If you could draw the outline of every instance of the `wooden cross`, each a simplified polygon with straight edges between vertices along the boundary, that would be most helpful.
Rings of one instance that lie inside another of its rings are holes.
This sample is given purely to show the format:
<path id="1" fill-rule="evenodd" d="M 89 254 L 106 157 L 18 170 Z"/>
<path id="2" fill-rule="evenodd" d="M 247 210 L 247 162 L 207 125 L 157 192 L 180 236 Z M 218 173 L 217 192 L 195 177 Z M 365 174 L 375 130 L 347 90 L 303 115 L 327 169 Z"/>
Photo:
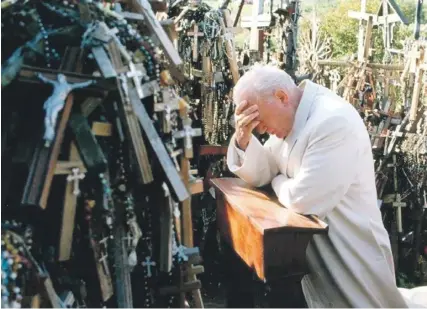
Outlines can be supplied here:
<path id="1" fill-rule="evenodd" d="M 188 106 L 185 101 L 180 101 L 180 117 L 183 121 L 184 128 L 184 132 L 179 132 L 179 136 L 184 137 L 185 155 L 181 157 L 181 175 L 183 182 L 189 191 L 190 186 L 190 162 L 189 158 L 191 158 L 193 154 L 192 143 L 192 139 L 193 135 L 197 135 L 198 131 L 194 132 L 191 126 L 191 120 L 188 115 Z M 194 246 L 193 237 L 192 211 L 191 206 L 191 195 L 186 200 L 182 201 L 182 219 L 183 227 L 182 225 L 183 245 L 190 248 Z M 197 308 L 204 308 L 200 290 L 199 288 L 192 291 L 194 301 Z M 191 282 L 196 281 L 196 274 L 187 275 L 187 280 Z"/>
<path id="2" fill-rule="evenodd" d="M 369 18 L 374 18 L 374 14 L 367 14 L 366 11 L 366 1 L 368 0 L 361 0 L 361 10 L 360 12 L 350 11 L 348 12 L 348 16 L 359 20 L 359 24 L 358 45 L 358 61 L 363 61 L 364 59 L 364 43 L 365 31 L 364 22 L 369 20 Z"/>
<path id="3" fill-rule="evenodd" d="M 173 220 L 172 209 L 175 203 L 171 197 L 169 189 L 166 183 L 162 182 L 162 187 L 164 194 L 160 204 L 160 216 L 159 220 L 160 226 L 160 243 L 159 266 L 159 271 L 164 272 L 169 272 L 172 268 L 172 247 L 173 227 Z"/>
<path id="4" fill-rule="evenodd" d="M 73 168 L 72 171 L 72 175 L 67 176 L 67 181 L 70 182 L 74 181 L 74 187 L 73 194 L 77 196 L 80 194 L 79 183 L 79 181 L 85 178 L 85 174 L 83 173 L 79 173 L 79 168 Z"/>
<path id="5" fill-rule="evenodd" d="M 78 192 L 76 195 L 76 187 L 75 182 L 79 180 L 79 177 L 72 185 L 71 180 L 68 180 L 69 177 L 75 177 L 79 171 L 85 172 L 86 170 L 78 151 L 74 143 L 71 143 L 70 150 L 69 161 L 56 163 L 55 175 L 63 175 L 68 174 L 64 197 L 64 199 L 59 240 L 58 261 L 66 261 L 70 259 L 73 240 L 74 225 Z M 70 176 L 70 170 L 72 171 L 77 170 L 77 172 Z M 78 184 L 77 186 L 77 193 L 78 191 Z M 84 175 L 82 172 L 83 177 L 84 179 Z"/>
<path id="6" fill-rule="evenodd" d="M 92 48 L 92 53 L 104 78 L 109 78 L 118 76 L 103 46 L 96 46 Z"/>
<path id="7" fill-rule="evenodd" d="M 132 78 L 133 80 L 134 85 L 140 99 L 144 98 L 143 97 L 143 92 L 141 86 L 141 80 L 144 75 L 144 74 L 141 70 L 137 70 L 134 63 L 133 62 L 129 62 L 129 67 L 130 71 L 127 72 L 126 75 L 128 78 Z"/>
<path id="8" fill-rule="evenodd" d="M 237 59 L 233 42 L 232 41 L 233 36 L 232 33 L 233 29 L 233 25 L 231 19 L 230 12 L 227 10 L 222 10 L 223 19 L 221 19 L 221 26 L 224 33 L 224 37 L 227 56 L 230 68 L 232 75 L 234 86 L 240 78 L 240 76 L 237 64 Z M 227 38 L 227 36 L 231 36 L 231 38 Z"/>
<path id="9" fill-rule="evenodd" d="M 156 266 L 156 262 L 152 261 L 151 260 L 150 262 L 151 258 L 152 257 L 148 256 L 145 258 L 145 262 L 142 262 L 142 265 L 146 267 L 147 267 L 147 277 L 151 277 L 152 276 L 151 267 L 152 266 Z"/>
<path id="10" fill-rule="evenodd" d="M 193 31 L 187 32 L 187 35 L 192 36 L 193 36 L 193 61 L 196 62 L 197 62 L 198 58 L 198 37 L 202 37 L 203 36 L 203 32 L 199 32 L 198 28 L 198 24 L 195 22 L 193 27 Z"/>
<path id="11" fill-rule="evenodd" d="M 116 118 L 118 124 L 118 128 L 122 128 L 125 134 L 132 144 L 132 149 L 137 160 L 139 175 L 145 185 L 153 181 L 153 175 L 149 161 L 147 150 L 143 138 L 140 126 L 136 117 L 130 104 L 130 93 L 128 79 L 124 74 L 120 74 L 117 79 L 116 83 L 119 91 L 121 102 L 115 107 L 120 117 Z M 109 46 L 109 55 L 115 68 L 117 71 L 123 69 L 124 65 L 118 51 L 119 48 L 117 43 L 113 42 Z M 141 103 L 136 89 L 133 89 L 132 98 Z"/>
<path id="12" fill-rule="evenodd" d="M 189 197 L 189 193 L 172 162 L 168 153 L 145 107 L 138 98 L 135 99 L 134 91 L 136 93 L 134 89 L 130 89 L 129 93 L 130 95 L 130 101 L 133 113 L 139 121 L 140 124 L 148 140 L 151 147 L 158 159 L 165 177 L 168 183 L 173 190 L 178 200 L 183 201 Z"/>
<path id="13" fill-rule="evenodd" d="M 410 54 L 410 65 L 409 70 L 415 74 L 414 89 L 413 89 L 411 105 L 410 112 L 409 120 L 412 125 L 416 121 L 419 104 L 420 100 L 419 98 L 420 92 L 422 88 L 422 83 L 423 69 L 422 64 L 426 56 L 427 56 L 425 52 L 425 48 L 420 48 L 417 43 L 413 48 Z"/>
<path id="14" fill-rule="evenodd" d="M 57 126 L 55 130 L 55 138 L 50 148 L 44 147 L 44 141 L 41 141 L 34 153 L 30 168 L 30 172 L 28 176 L 21 202 L 23 205 L 36 205 L 44 209 L 46 208 L 50 190 L 51 183 L 53 179 L 54 173 L 65 131 L 71 112 L 74 101 L 72 92 L 66 99 L 64 107 L 59 117 Z M 75 71 L 80 72 L 81 70 L 80 48 L 69 48 L 67 47 L 63 62 L 60 68 L 61 71 Z"/>

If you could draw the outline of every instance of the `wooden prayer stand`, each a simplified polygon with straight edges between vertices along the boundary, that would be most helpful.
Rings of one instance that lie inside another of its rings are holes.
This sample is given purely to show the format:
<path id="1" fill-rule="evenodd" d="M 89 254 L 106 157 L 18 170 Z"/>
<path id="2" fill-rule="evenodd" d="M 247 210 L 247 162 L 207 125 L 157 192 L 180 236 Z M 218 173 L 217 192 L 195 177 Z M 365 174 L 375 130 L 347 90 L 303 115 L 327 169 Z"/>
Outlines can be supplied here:
<path id="1" fill-rule="evenodd" d="M 227 281 L 229 285 L 227 293 L 227 307 L 254 307 L 254 300 L 251 290 L 253 284 L 250 273 L 255 273 L 260 280 L 270 285 L 271 291 L 268 302 L 270 307 L 297 307 L 292 297 L 286 295 L 287 291 L 299 289 L 302 277 L 309 272 L 306 257 L 306 249 L 314 234 L 328 234 L 328 225 L 313 216 L 302 216 L 283 207 L 273 196 L 261 190 L 252 188 L 242 180 L 235 178 L 218 178 L 210 181 L 216 190 L 217 206 L 217 222 L 220 234 L 225 243 L 226 253 L 225 260 L 229 269 Z M 241 265 L 242 259 L 247 268 Z M 234 265 L 231 261 L 236 261 Z"/>

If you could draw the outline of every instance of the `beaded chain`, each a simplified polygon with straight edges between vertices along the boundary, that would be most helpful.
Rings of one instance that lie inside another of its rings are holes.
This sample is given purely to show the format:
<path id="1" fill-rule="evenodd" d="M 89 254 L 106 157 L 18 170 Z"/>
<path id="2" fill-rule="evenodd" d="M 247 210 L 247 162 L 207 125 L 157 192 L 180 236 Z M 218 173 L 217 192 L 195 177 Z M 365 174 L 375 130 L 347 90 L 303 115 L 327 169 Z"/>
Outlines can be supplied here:
<path id="1" fill-rule="evenodd" d="M 1 256 L 2 282 L 1 294 L 2 298 L 2 307 L 17 308 L 21 308 L 21 302 L 23 297 L 20 285 L 22 285 L 21 278 L 32 266 L 31 261 L 26 257 L 28 252 L 26 251 L 31 249 L 32 241 L 32 230 L 27 227 L 24 232 L 24 236 L 20 242 L 9 229 L 22 229 L 22 225 L 15 222 L 10 223 L 7 221 L 2 224 L 1 246 L 2 250 Z"/>
<path id="2" fill-rule="evenodd" d="M 41 17 L 38 13 L 37 17 L 37 21 L 40 29 L 40 31 L 43 37 L 44 43 L 44 48 L 45 54 L 44 52 L 47 67 L 52 67 L 52 63 L 54 60 L 57 64 L 60 60 L 60 56 L 56 49 L 52 47 L 50 47 L 49 40 L 49 36 L 45 26 L 42 21 Z"/>

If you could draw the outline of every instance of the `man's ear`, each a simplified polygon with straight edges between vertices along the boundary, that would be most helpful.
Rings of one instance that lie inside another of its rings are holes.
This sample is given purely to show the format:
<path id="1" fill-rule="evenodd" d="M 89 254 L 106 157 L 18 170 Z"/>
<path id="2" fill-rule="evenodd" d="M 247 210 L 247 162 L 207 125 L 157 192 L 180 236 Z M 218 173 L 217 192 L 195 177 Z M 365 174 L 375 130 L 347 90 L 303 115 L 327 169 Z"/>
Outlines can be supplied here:
<path id="1" fill-rule="evenodd" d="M 275 97 L 279 99 L 283 104 L 287 104 L 289 101 L 289 99 L 287 93 L 281 89 L 279 89 L 275 91 Z"/>

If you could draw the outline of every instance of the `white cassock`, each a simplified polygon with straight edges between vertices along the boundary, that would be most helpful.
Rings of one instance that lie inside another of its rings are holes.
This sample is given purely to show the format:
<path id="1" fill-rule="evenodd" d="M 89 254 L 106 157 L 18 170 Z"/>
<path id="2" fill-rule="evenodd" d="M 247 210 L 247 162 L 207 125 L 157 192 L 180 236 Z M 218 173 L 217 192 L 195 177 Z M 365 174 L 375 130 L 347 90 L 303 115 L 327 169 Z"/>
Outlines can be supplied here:
<path id="1" fill-rule="evenodd" d="M 307 250 L 307 259 L 311 272 L 302 279 L 302 287 L 308 306 L 321 308 L 334 307 L 412 307 L 417 306 L 401 295 L 396 285 L 393 258 L 388 234 L 383 224 L 377 200 L 372 152 L 370 139 L 363 121 L 353 106 L 329 90 L 306 80 L 299 87 L 305 89 L 297 111 L 293 128 L 285 140 L 271 136 L 264 146 L 253 136 L 245 152 L 237 148 L 233 136 L 228 150 L 227 163 L 230 170 L 246 182 L 256 187 L 265 185 L 271 182 L 281 204 L 298 213 L 317 215 L 329 225 L 328 235 L 315 235 Z"/>

